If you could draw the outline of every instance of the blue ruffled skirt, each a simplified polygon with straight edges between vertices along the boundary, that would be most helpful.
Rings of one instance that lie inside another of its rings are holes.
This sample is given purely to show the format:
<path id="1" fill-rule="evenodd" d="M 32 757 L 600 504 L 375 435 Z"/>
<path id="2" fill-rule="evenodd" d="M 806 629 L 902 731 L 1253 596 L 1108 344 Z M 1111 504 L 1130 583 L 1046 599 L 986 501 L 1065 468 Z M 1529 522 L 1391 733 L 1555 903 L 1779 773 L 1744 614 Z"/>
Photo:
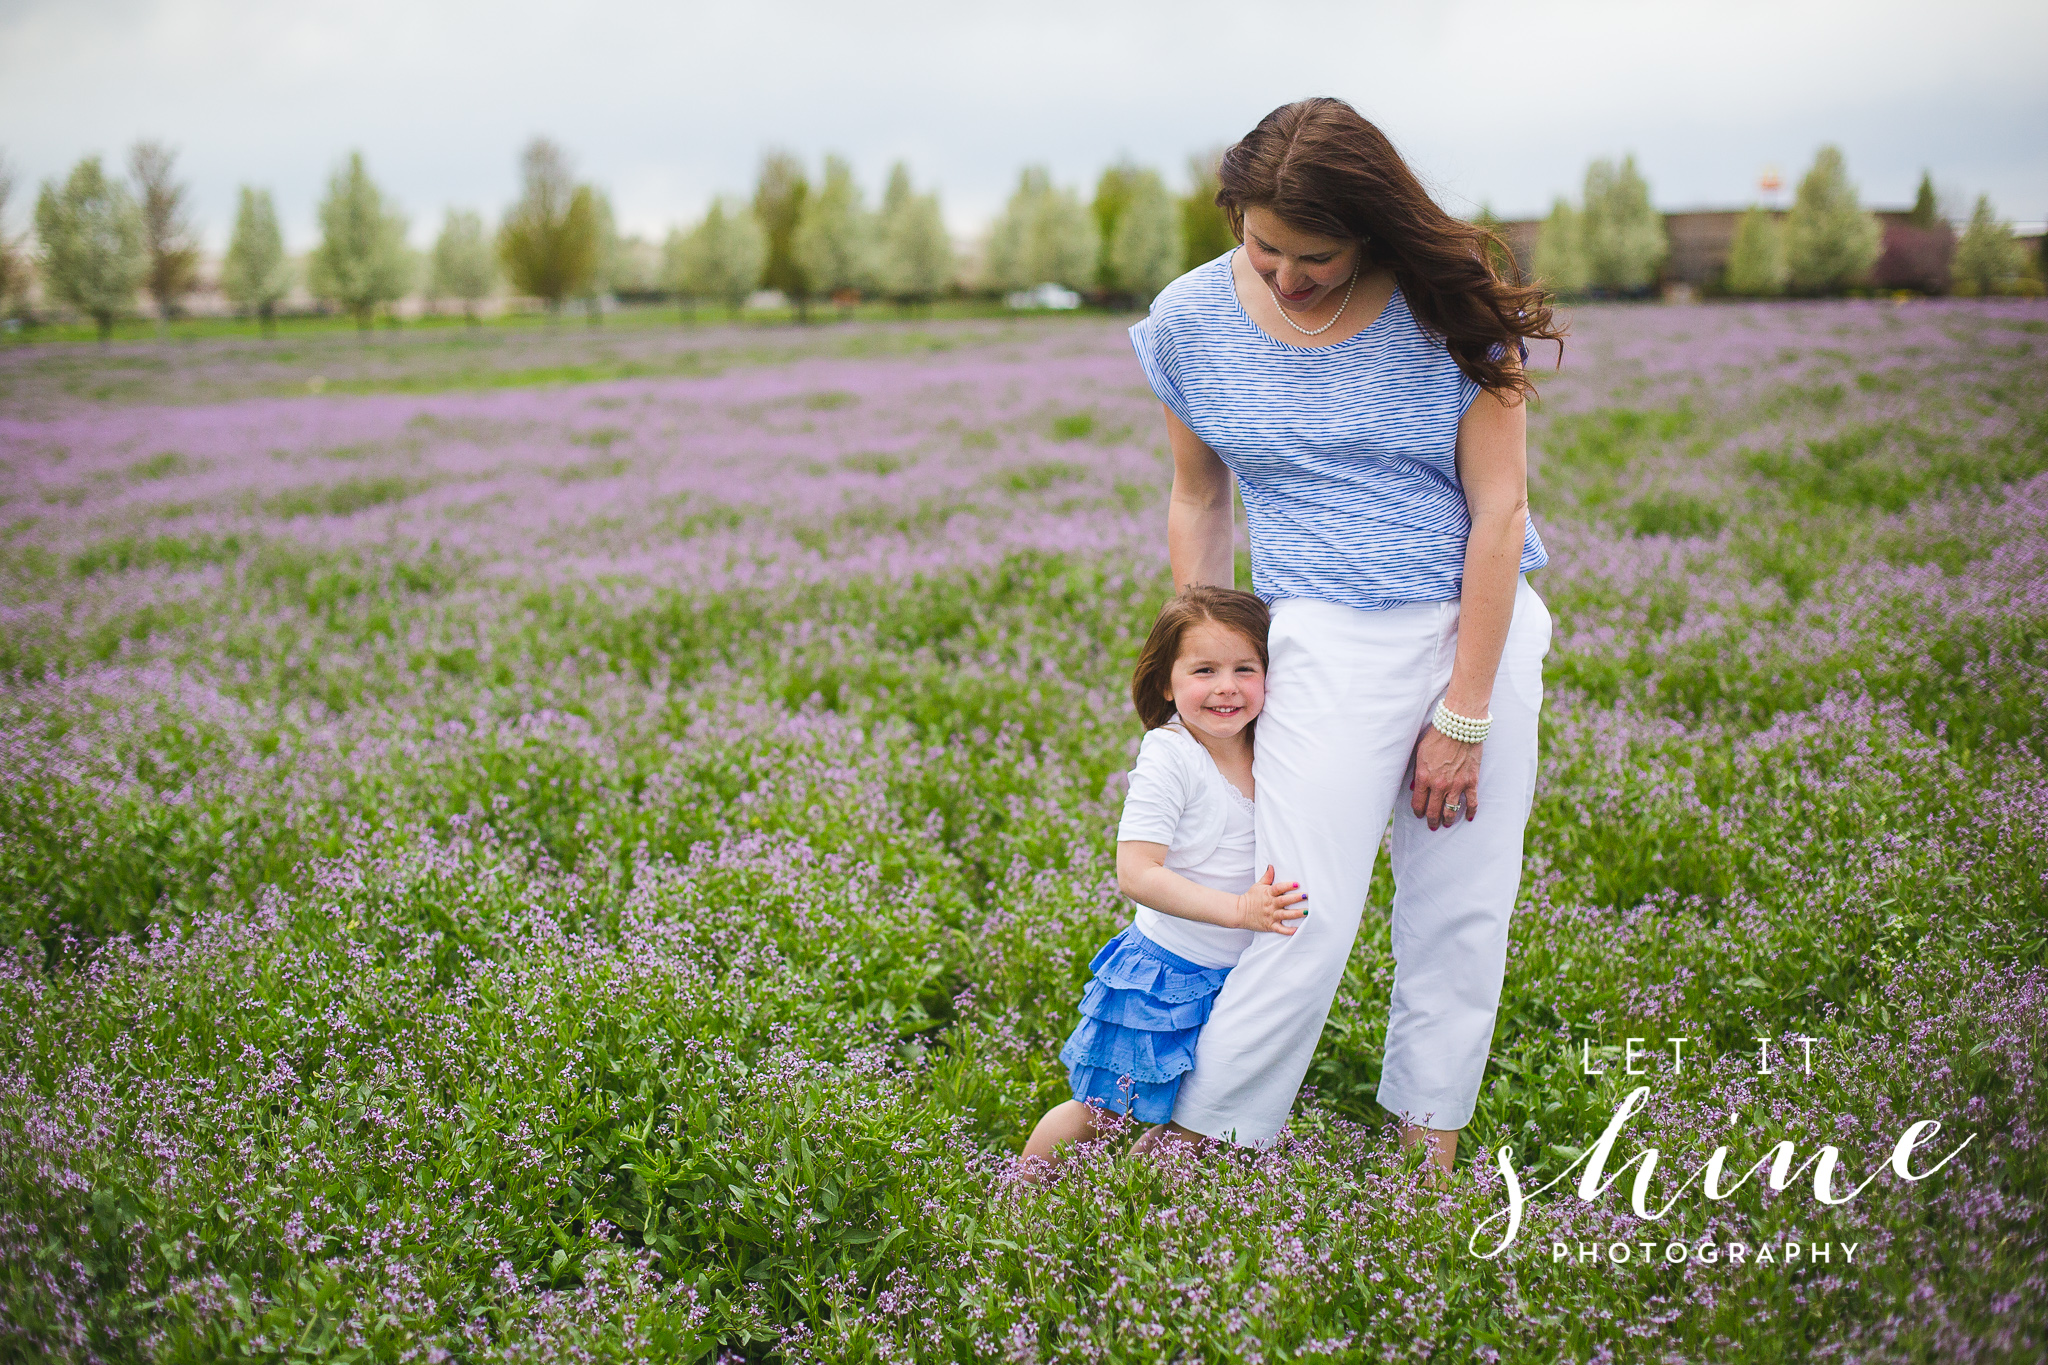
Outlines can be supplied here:
<path id="1" fill-rule="evenodd" d="M 1207 968 L 1183 958 L 1147 939 L 1134 924 L 1104 945 L 1090 962 L 1092 976 L 1080 1004 L 1081 1020 L 1058 1054 L 1069 1069 L 1073 1098 L 1151 1124 L 1170 1120 L 1181 1077 L 1193 1067 L 1196 1040 L 1230 968 Z"/>

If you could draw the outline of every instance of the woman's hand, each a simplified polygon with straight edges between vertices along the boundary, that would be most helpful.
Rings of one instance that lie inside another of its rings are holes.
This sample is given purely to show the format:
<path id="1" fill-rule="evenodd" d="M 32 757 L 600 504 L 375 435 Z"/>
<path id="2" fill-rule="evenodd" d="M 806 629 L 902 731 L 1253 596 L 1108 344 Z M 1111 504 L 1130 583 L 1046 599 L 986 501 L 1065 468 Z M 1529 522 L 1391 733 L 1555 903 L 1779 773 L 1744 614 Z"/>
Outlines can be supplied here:
<path id="1" fill-rule="evenodd" d="M 1482 745 L 1456 741 L 1430 725 L 1425 728 L 1416 748 L 1411 804 L 1414 815 L 1427 820 L 1432 831 L 1447 827 L 1460 818 L 1469 821 L 1477 817 L 1476 796 Z"/>
<path id="2" fill-rule="evenodd" d="M 1276 887 L 1274 867 L 1269 865 L 1262 878 L 1237 897 L 1237 927 L 1258 932 L 1274 932 L 1291 936 L 1298 927 L 1291 922 L 1306 917 L 1307 911 L 1297 907 L 1307 899 L 1296 881 Z"/>

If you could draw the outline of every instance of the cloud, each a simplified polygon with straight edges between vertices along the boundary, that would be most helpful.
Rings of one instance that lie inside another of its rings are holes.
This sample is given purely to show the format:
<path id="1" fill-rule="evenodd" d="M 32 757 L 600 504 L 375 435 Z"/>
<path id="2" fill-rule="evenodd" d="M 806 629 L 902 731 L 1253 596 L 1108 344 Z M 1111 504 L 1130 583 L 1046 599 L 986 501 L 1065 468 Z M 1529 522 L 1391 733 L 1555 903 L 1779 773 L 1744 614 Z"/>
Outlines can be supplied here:
<path id="1" fill-rule="evenodd" d="M 1021 164 L 1043 162 L 1064 182 L 1085 183 L 1121 153 L 1180 175 L 1190 152 L 1232 140 L 1275 104 L 1313 92 L 1342 95 L 1381 123 L 1450 204 L 1532 214 L 1576 186 L 1590 157 L 1634 151 L 1662 205 L 1743 203 L 1765 163 L 1795 174 L 1821 142 L 1841 143 L 1869 201 L 1903 202 L 1923 168 L 2023 219 L 2048 213 L 2048 158 L 2034 132 L 2048 123 L 2048 88 L 2034 68 L 2048 41 L 2048 6 L 1967 0 L 1941 7 L 1874 0 L 1852 12 L 1810 0 L 1694 6 L 1578 0 L 1541 6 L 1191 3 L 841 4 L 768 0 L 750 5 L 329 2 L 31 0 L 0 9 L 0 120 L 15 167 L 31 185 L 94 150 L 117 159 L 138 135 L 178 144 L 211 240 L 221 241 L 239 182 L 271 186 L 296 246 L 311 242 L 313 205 L 334 162 L 358 147 L 425 239 L 449 204 L 498 212 L 513 194 L 517 147 L 541 131 L 573 150 L 584 173 L 610 190 L 626 227 L 654 234 L 698 212 L 713 192 L 745 192 L 764 145 L 849 154 L 872 192 L 896 157 L 942 191 L 955 229 L 971 232 L 998 210 Z"/>

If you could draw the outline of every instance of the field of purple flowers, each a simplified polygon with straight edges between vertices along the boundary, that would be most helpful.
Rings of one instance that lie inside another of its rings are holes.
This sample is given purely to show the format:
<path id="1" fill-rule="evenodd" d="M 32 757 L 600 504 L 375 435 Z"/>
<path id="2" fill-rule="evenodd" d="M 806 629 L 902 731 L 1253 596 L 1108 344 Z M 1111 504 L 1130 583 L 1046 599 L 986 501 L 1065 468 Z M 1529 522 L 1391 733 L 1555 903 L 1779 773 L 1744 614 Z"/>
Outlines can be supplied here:
<path id="1" fill-rule="evenodd" d="M 1135 646 L 1164 592 L 1162 423 L 1117 325 L 1099 319 L 556 335 L 12 349 L 0 362 L 0 1359 L 112 1360 L 2039 1360 L 2048 1344 L 2048 309 L 2031 302 L 1584 308 L 1532 421 L 1532 504 L 1552 554 L 1545 766 L 1492 1066 L 1451 1190 L 1423 1183 L 1372 1103 L 1391 974 L 1385 873 L 1292 1132 L 1276 1150 L 1142 1163 L 1107 1142 L 1042 1191 L 1011 1184 L 1006 1162 L 1064 1079 L 1055 1057 L 1093 950 L 1120 922 L 1111 833 L 1137 732 L 1122 693 Z M 1507 1202 L 1501 1148 L 1527 1190 L 1572 1165 L 1635 1085 L 1651 1088 L 1607 1165 L 1659 1148 L 1646 1219 L 1629 1206 L 1638 1164 L 1591 1201 L 1561 1185 L 1530 1202 L 1512 1248 L 1483 1258 Z M 1719 1144 L 1733 1178 L 1782 1143 L 1840 1149 L 1834 1207 L 1815 1201 L 1810 1169 L 1710 1202 L 1696 1173 Z M 1917 1183 L 1886 1164 L 1904 1128 L 1941 1120 L 1910 1170 L 1970 1145 Z M 1788 1242 L 1857 1249 L 1785 1263 Z M 1773 1261 L 1702 1258 L 1737 1241 Z"/>

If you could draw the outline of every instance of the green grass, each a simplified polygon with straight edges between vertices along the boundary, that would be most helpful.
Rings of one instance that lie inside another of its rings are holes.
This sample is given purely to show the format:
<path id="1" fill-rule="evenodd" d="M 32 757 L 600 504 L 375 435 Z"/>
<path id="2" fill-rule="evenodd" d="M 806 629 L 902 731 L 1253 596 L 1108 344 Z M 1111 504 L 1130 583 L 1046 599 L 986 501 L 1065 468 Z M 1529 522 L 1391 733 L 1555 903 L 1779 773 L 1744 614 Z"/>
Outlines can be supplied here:
<path id="1" fill-rule="evenodd" d="M 332 547 L 305 520 L 398 507 L 424 480 L 312 462 L 330 477 L 278 497 L 261 534 L 199 533 L 145 512 L 61 558 L 16 522 L 0 570 L 28 609 L 0 644 L 12 770 L 0 793 L 0 892 L 11 950 L 0 972 L 0 1359 L 462 1360 L 2036 1360 L 2041 1348 L 2043 1033 L 2048 1020 L 2047 615 L 2039 594 L 2048 381 L 1965 350 L 1953 369 L 1734 408 L 1604 393 L 1569 417 L 1537 414 L 1535 507 L 1555 561 L 1535 578 L 1561 628 L 1546 670 L 1544 766 L 1490 1066 L 1452 1191 L 1426 1190 L 1374 1101 L 1394 965 L 1385 862 L 1287 1144 L 1164 1163 L 1084 1151 L 1047 1190 L 1010 1186 L 1005 1163 L 1065 1080 L 1056 1058 L 1093 950 L 1124 921 L 1111 870 L 1119 777 L 1132 756 L 1126 672 L 1168 583 L 1157 561 L 1044 549 L 988 563 L 732 589 L 544 577 L 431 542 Z M 1504 1203 L 1487 1157 L 1506 1143 L 1536 1180 L 1576 1159 L 1626 1091 L 1624 1039 L 1690 1037 L 1696 1067 L 1648 1074 L 1654 1098 L 1615 1156 L 1657 1145 L 1663 1195 L 1722 1143 L 1746 1166 L 1782 1138 L 1870 1175 L 1909 1120 L 1939 1117 L 1967 1156 L 1918 1186 L 1884 1175 L 1852 1204 L 1821 1209 L 1798 1182 L 1638 1224 L 1625 1201 L 1539 1200 L 1509 1257 L 1475 1258 L 1467 1238 Z M 1858 1242 L 1856 1268 L 1619 1267 L 1553 1260 L 1551 1244 L 1716 1240 Z M 1006 467 L 983 486 L 1035 502 L 1088 472 L 1096 419 L 1035 411 L 1029 433 L 1071 457 Z M 851 535 L 943 523 L 952 503 L 924 491 L 833 506 L 804 531 L 822 553 Z M 684 495 L 664 510 L 679 537 L 793 514 Z M 603 424 L 563 444 L 558 479 L 609 478 L 627 446 Z M 1814 1037 L 1817 1071 L 1754 1072 L 1756 1034 Z M 880 490 L 909 483 L 898 455 L 855 450 L 838 461 Z M 125 488 L 190 472 L 145 444 L 118 476 Z M 800 396 L 796 415 L 863 402 L 851 387 Z"/>
<path id="2" fill-rule="evenodd" d="M 572 306 L 553 319 L 543 310 L 521 307 L 483 316 L 473 323 L 453 310 L 402 318 L 384 314 L 367 330 L 344 314 L 297 313 L 280 315 L 267 333 L 255 317 L 186 316 L 160 327 L 153 319 L 132 316 L 115 322 L 112 342 L 186 342 L 225 339 L 260 339 L 281 349 L 304 339 L 423 333 L 451 337 L 486 334 L 586 329 L 595 332 L 666 328 L 741 327 L 766 330 L 800 324 L 794 307 L 745 310 L 736 317 L 719 308 L 683 309 L 675 304 L 634 303 L 617 306 L 593 326 L 585 310 Z M 926 307 L 904 309 L 886 302 L 864 302 L 845 312 L 828 304 L 809 309 L 808 325 L 824 326 L 847 322 L 940 321 L 1011 318 L 1018 315 L 998 300 L 971 298 L 941 299 Z M 100 342 L 99 330 L 93 323 L 52 320 L 0 332 L 0 349 Z M 1103 315 L 1101 309 L 1086 307 L 1058 316 L 1078 318 Z"/>
<path id="3" fill-rule="evenodd" d="M 230 329 L 211 334 L 197 323 L 192 335 L 121 337 L 109 348 L 73 340 L 16 344 L 17 362 L 0 375 L 0 402 L 30 416 L 141 403 L 189 404 L 316 394 L 422 393 L 579 385 L 628 379 L 714 376 L 732 368 L 784 364 L 812 357 L 871 359 L 945 352 L 1003 339 L 1030 340 L 1057 329 L 1100 325 L 1101 313 L 1046 317 L 966 306 L 907 315 L 883 306 L 858 312 L 852 322 L 818 313 L 810 326 L 775 318 L 685 323 L 668 311 L 643 309 L 596 328 L 578 324 L 459 327 L 422 324 L 357 333 L 353 328 L 310 325 L 299 335 L 267 339 Z M 842 401 L 820 393 L 824 405 Z"/>

